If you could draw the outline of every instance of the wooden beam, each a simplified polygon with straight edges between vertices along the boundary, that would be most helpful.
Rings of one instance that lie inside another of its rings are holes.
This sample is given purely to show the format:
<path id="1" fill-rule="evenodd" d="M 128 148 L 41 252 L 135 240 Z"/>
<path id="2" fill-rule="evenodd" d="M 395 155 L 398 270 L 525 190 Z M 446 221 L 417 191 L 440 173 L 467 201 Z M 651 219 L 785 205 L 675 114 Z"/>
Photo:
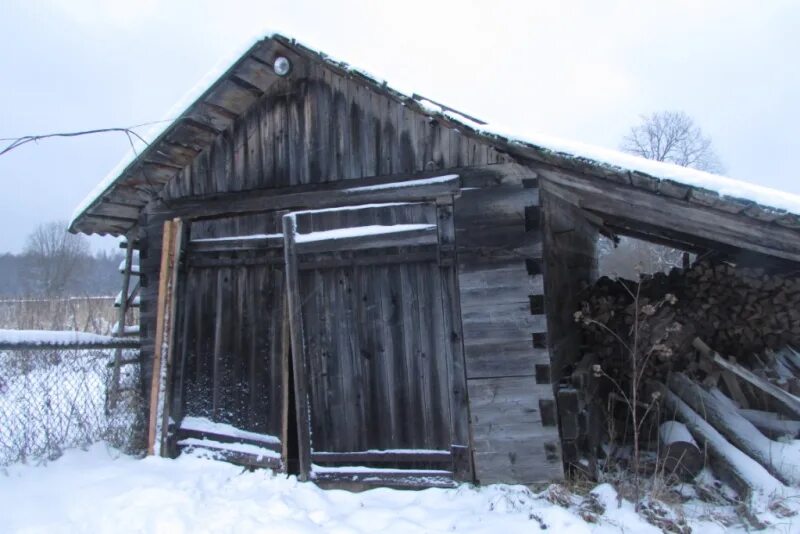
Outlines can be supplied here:
<path id="1" fill-rule="evenodd" d="M 563 199 L 568 199 L 577 206 L 601 214 L 645 223 L 654 228 L 662 229 L 666 232 L 679 232 L 685 235 L 793 260 L 800 261 L 800 233 L 786 228 L 665 196 L 610 181 L 590 178 L 580 174 L 542 166 L 535 168 L 542 178 L 542 187 Z"/>
<path id="2" fill-rule="evenodd" d="M 411 449 L 406 451 L 401 450 L 385 451 L 328 452 L 312 452 L 311 458 L 314 463 L 336 463 L 354 465 L 354 464 L 377 463 L 417 463 L 444 464 L 448 465 L 452 462 L 450 450 L 437 451 L 419 451 Z"/>
<path id="3" fill-rule="evenodd" d="M 186 197 L 169 201 L 169 205 L 160 203 L 149 209 L 149 215 L 155 219 L 175 216 L 188 217 L 195 219 L 212 218 L 220 216 L 289 209 L 320 208 L 386 202 L 409 202 L 434 199 L 443 195 L 456 194 L 460 188 L 459 176 L 440 173 L 426 173 L 359 180 L 357 185 L 347 181 L 269 189 Z M 438 181 L 432 181 L 433 177 L 443 179 Z"/>

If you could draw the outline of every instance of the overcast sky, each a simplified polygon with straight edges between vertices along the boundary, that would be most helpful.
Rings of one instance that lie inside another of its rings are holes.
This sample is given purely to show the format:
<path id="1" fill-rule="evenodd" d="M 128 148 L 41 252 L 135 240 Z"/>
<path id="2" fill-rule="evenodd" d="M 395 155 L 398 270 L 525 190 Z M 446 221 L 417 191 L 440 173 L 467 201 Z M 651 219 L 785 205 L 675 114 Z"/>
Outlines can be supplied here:
<path id="1" fill-rule="evenodd" d="M 174 103 L 219 62 L 268 29 L 284 33 L 382 77 L 403 90 L 413 91 L 519 133 L 539 132 L 614 148 L 639 115 L 659 110 L 683 110 L 711 137 L 729 176 L 800 194 L 797 165 L 800 160 L 800 2 L 794 1 L 546 1 L 492 2 L 386 1 L 175 1 L 1 0 L 0 23 L 0 137 L 132 125 L 164 118 Z M 0 251 L 21 251 L 27 234 L 41 221 L 69 219 L 75 207 L 128 151 L 128 141 L 119 133 L 80 138 L 48 140 L 25 146 L 0 158 Z M 94 242 L 97 248 L 114 245 L 107 240 Z"/>

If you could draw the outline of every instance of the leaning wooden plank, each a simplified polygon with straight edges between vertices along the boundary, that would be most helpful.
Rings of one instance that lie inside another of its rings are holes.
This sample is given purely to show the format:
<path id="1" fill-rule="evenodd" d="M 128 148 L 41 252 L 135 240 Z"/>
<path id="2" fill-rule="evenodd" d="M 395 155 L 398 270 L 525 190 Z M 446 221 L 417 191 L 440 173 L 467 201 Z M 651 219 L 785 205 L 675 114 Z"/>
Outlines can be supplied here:
<path id="1" fill-rule="evenodd" d="M 693 342 L 693 346 L 717 365 L 724 370 L 729 371 L 775 399 L 779 403 L 788 411 L 796 416 L 800 416 L 800 398 L 776 386 L 765 379 L 758 376 L 740 365 L 726 360 L 719 354 L 715 352 L 699 338 L 695 338 Z"/>
<path id="2" fill-rule="evenodd" d="M 165 221 L 163 231 L 159 285 L 157 300 L 156 321 L 156 329 L 149 408 L 149 420 L 147 449 L 149 455 L 161 455 L 161 427 L 159 423 L 163 417 L 163 402 L 166 385 L 166 366 L 164 361 L 169 345 L 165 336 L 169 330 L 168 318 L 171 271 L 174 258 L 172 258 L 176 234 L 174 221 Z"/>
<path id="3" fill-rule="evenodd" d="M 293 363 L 294 384 L 297 421 L 297 427 L 299 478 L 306 481 L 311 473 L 311 456 L 310 414 L 307 378 L 307 359 L 303 328 L 302 306 L 295 240 L 297 229 L 296 217 L 291 213 L 282 217 L 282 225 L 285 244 L 284 250 L 285 258 L 286 286 L 287 304 L 289 320 L 289 333 Z"/>
<path id="4" fill-rule="evenodd" d="M 741 416 L 733 403 L 718 391 L 712 393 L 705 390 L 682 373 L 674 373 L 669 380 L 669 386 L 672 391 L 696 411 L 731 443 L 759 463 L 776 478 L 787 484 L 800 485 L 800 447 L 773 441 L 764 436 L 754 425 Z"/>
<path id="5" fill-rule="evenodd" d="M 167 295 L 166 322 L 163 342 L 166 346 L 166 354 L 162 354 L 162 359 L 166 356 L 164 374 L 166 381 L 162 384 L 163 398 L 159 398 L 159 407 L 162 413 L 160 437 L 161 441 L 161 454 L 165 456 L 167 452 L 167 442 L 169 419 L 169 411 L 173 370 L 177 307 L 177 299 L 179 279 L 179 271 L 178 266 L 183 245 L 184 229 L 181 219 L 173 219 L 173 230 L 172 247 L 170 254 L 168 290 Z"/>
<path id="6" fill-rule="evenodd" d="M 716 473 L 744 496 L 751 508 L 764 509 L 768 503 L 768 499 L 787 493 L 788 488 L 775 478 L 761 465 L 729 442 L 698 413 L 667 388 L 663 388 L 662 393 L 666 410 L 670 416 L 675 415 L 684 422 L 697 441 L 707 448 L 712 458 L 712 464 L 715 468 Z"/>
<path id="7" fill-rule="evenodd" d="M 0 329 L 0 350 L 35 350 L 58 349 L 68 350 L 73 349 L 134 349 L 140 347 L 140 340 L 136 338 L 121 338 L 74 331 L 24 330 L 16 330 Z"/>

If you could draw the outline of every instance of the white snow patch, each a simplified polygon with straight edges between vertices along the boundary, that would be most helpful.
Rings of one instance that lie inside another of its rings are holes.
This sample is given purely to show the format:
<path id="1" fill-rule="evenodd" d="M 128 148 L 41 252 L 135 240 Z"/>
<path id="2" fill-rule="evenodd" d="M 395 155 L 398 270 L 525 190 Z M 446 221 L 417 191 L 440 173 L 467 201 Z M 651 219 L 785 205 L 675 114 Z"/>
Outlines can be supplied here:
<path id="1" fill-rule="evenodd" d="M 400 202 L 392 202 L 388 203 L 372 203 L 356 205 L 314 209 L 291 212 L 291 216 L 329 212 L 347 211 L 369 209 L 418 204 L 420 203 Z"/>
<path id="2" fill-rule="evenodd" d="M 185 430 L 228 436 L 236 438 L 247 439 L 267 443 L 280 444 L 280 439 L 276 436 L 248 431 L 240 429 L 230 424 L 215 422 L 203 417 L 187 416 L 182 421 L 180 427 Z"/>
<path id="3" fill-rule="evenodd" d="M 267 457 L 272 458 L 280 458 L 280 454 L 275 451 L 247 443 L 236 442 L 232 443 L 222 442 L 205 438 L 201 439 L 197 438 L 187 438 L 182 440 L 178 441 L 178 445 L 186 447 L 198 447 L 220 451 L 228 451 L 254 455 L 259 459 Z"/>
<path id="4" fill-rule="evenodd" d="M 446 183 L 454 180 L 458 178 L 458 175 L 454 174 L 415 180 L 411 180 L 403 182 L 396 182 L 349 188 L 342 190 L 346 193 L 369 191 L 392 189 L 397 189 L 422 186 L 423 185 L 431 185 L 441 183 Z"/>
<path id="5" fill-rule="evenodd" d="M 256 240 L 275 239 L 282 238 L 284 234 L 278 233 L 271 234 L 253 234 L 238 236 L 232 236 L 209 238 L 199 238 L 191 239 L 191 243 L 206 242 L 218 242 L 239 241 Z"/>
<path id="6" fill-rule="evenodd" d="M 350 237 L 408 232 L 420 230 L 435 230 L 437 225 L 427 224 L 399 224 L 395 225 L 371 225 L 337 229 L 300 234 L 296 234 L 295 241 L 298 243 L 349 238 Z"/>
<path id="7" fill-rule="evenodd" d="M 277 475 L 268 470 L 244 471 L 240 467 L 194 454 L 185 454 L 175 460 L 151 456 L 140 460 L 120 454 L 100 443 L 85 451 L 69 450 L 60 459 L 45 466 L 12 465 L 0 477 L 0 501 L 4 509 L 2 530 L 6 532 L 68 533 L 183 532 L 272 532 L 285 534 L 332 533 L 399 533 L 528 534 L 546 532 L 573 534 L 635 532 L 659 534 L 659 530 L 636 515 L 630 502 L 618 500 L 616 492 L 608 485 L 598 486 L 593 492 L 607 508 L 597 524 L 586 523 L 573 509 L 561 508 L 522 486 L 494 485 L 478 488 L 463 485 L 456 488 L 405 491 L 382 488 L 356 493 L 339 490 L 323 490 L 311 483 L 301 483 L 293 476 Z M 694 533 L 746 532 L 744 527 L 725 528 L 711 521 L 689 520 Z M 773 532 L 798 532 L 798 517 L 790 517 L 774 522 Z"/>

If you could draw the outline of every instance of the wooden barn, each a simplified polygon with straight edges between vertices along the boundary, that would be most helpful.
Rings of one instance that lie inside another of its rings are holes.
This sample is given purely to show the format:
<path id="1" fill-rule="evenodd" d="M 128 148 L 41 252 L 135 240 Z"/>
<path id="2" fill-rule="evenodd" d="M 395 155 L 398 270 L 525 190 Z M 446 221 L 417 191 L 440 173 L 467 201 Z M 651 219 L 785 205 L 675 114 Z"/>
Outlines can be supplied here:
<path id="1" fill-rule="evenodd" d="M 146 148 L 100 186 L 77 211 L 70 231 L 125 236 L 129 247 L 122 306 L 139 305 L 143 387 L 150 400 L 150 448 L 157 453 L 175 455 L 184 447 L 208 447 L 236 462 L 294 472 L 309 480 L 409 486 L 448 485 L 461 481 L 531 484 L 564 477 L 565 465 L 577 460 L 580 425 L 575 390 L 565 378 L 580 354 L 574 315 L 582 290 L 595 279 L 598 232 L 628 234 L 685 248 L 800 262 L 800 218 L 783 210 L 715 191 L 713 177 L 610 152 L 511 139 L 488 131 L 481 121 L 420 96 L 399 94 L 384 82 L 278 34 L 255 43 Z"/>

